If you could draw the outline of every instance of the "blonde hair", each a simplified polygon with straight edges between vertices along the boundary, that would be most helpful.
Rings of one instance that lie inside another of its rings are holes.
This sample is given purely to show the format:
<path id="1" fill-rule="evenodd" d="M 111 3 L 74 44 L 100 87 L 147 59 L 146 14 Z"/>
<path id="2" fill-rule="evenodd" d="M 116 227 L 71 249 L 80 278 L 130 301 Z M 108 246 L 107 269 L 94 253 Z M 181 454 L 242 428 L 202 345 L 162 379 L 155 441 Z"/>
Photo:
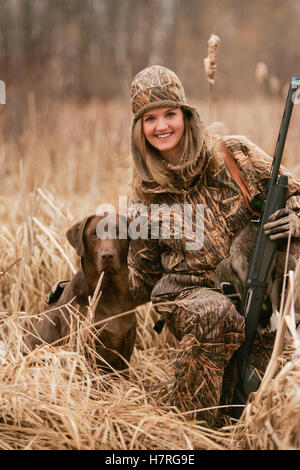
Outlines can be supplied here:
<path id="1" fill-rule="evenodd" d="M 154 181 L 163 187 L 170 188 L 174 188 L 174 171 L 170 170 L 164 162 L 159 152 L 153 146 L 149 144 L 145 137 L 143 130 L 143 117 L 140 117 L 136 123 L 133 132 L 133 142 L 136 149 L 142 157 L 149 172 Z M 190 120 L 192 115 L 183 109 L 184 125 L 184 133 L 180 143 L 182 156 L 181 158 L 182 170 L 178 170 L 178 174 L 186 178 L 194 174 L 193 170 L 195 163 L 200 155 L 197 155 L 197 145 L 196 138 L 193 133 Z M 211 158 L 208 168 L 209 171 L 214 171 L 219 167 L 220 161 L 220 156 L 218 150 L 218 139 L 206 130 L 203 132 L 203 150 L 210 153 Z M 135 166 L 132 169 L 132 184 L 134 193 L 139 197 L 143 199 L 148 199 L 145 193 L 141 193 L 139 187 L 143 180 L 142 176 L 137 173 Z"/>

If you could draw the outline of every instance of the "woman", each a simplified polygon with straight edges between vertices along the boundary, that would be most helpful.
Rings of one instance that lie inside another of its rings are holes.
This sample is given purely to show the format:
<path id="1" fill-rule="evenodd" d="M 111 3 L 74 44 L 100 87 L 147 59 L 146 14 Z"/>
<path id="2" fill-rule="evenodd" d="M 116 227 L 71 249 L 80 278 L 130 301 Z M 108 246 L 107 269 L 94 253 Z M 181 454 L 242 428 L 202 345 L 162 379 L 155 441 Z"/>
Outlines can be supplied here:
<path id="1" fill-rule="evenodd" d="M 149 228 L 153 222 L 150 209 L 155 203 L 167 210 L 174 204 L 178 207 L 203 205 L 204 209 L 204 236 L 203 245 L 199 250 L 187 249 L 187 237 L 155 237 L 141 238 L 131 241 L 129 252 L 130 282 L 132 294 L 137 305 L 151 300 L 169 329 L 180 342 L 180 350 L 177 358 L 172 403 L 190 416 L 205 421 L 210 427 L 215 425 L 218 412 L 215 408 L 199 412 L 203 408 L 217 407 L 221 401 L 221 394 L 226 392 L 224 371 L 235 350 L 239 348 L 244 338 L 244 319 L 226 297 L 212 288 L 214 271 L 219 262 L 228 256 L 232 237 L 249 222 L 253 215 L 246 199 L 224 164 L 224 153 L 230 153 L 240 172 L 251 198 L 266 190 L 272 159 L 244 136 L 227 136 L 221 140 L 209 134 L 195 108 L 187 104 L 183 87 L 175 73 L 161 66 L 151 66 L 139 72 L 133 80 L 131 91 L 133 118 L 131 139 L 133 166 L 133 178 L 132 213 L 138 213 L 142 203 L 147 209 Z M 271 238 L 286 238 L 290 229 L 293 237 L 299 237 L 300 183 L 290 178 L 287 208 L 272 215 L 265 229 Z M 260 348 L 261 360 L 256 358 L 262 369 L 270 353 L 270 346 Z"/>

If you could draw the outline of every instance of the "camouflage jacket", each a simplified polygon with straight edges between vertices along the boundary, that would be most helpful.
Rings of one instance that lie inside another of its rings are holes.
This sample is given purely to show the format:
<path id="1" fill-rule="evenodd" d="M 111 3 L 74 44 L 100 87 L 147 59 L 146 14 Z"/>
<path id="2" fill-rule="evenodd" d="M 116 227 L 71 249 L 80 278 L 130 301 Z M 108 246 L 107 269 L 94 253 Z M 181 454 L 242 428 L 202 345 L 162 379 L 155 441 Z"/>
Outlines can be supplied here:
<path id="1" fill-rule="evenodd" d="M 184 236 L 180 239 L 160 237 L 156 239 L 149 237 L 145 239 L 140 238 L 130 241 L 128 260 L 130 275 L 130 288 L 136 304 L 139 305 L 157 297 L 169 297 L 180 292 L 185 289 L 197 286 L 213 287 L 213 275 L 218 263 L 228 256 L 232 239 L 250 220 L 252 216 L 246 205 L 241 191 L 228 171 L 223 162 L 218 169 L 212 173 L 207 171 L 202 174 L 200 179 L 196 177 L 190 187 L 179 191 L 171 192 L 157 185 L 149 184 L 142 189 L 155 195 L 156 203 L 160 205 L 165 204 L 170 206 L 175 203 L 180 205 L 189 204 L 193 206 L 200 203 L 204 208 L 204 242 L 202 248 L 198 250 L 186 250 L 186 240 Z M 266 191 L 272 160 L 266 153 L 244 136 L 224 136 L 223 141 L 231 153 L 244 179 L 251 197 Z M 287 206 L 300 216 L 300 182 L 293 178 L 285 168 L 281 167 L 281 173 L 289 174 L 289 185 Z M 133 199 L 132 208 L 139 201 Z M 147 223 L 151 224 L 150 214 Z"/>

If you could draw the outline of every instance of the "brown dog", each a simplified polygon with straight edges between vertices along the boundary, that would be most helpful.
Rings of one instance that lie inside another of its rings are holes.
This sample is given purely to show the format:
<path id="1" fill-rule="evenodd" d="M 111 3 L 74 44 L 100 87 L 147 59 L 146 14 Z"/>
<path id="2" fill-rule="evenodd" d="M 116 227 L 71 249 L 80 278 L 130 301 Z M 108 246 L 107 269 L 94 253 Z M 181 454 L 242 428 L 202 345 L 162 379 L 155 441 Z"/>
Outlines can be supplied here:
<path id="1" fill-rule="evenodd" d="M 35 334 L 29 334 L 25 340 L 30 349 L 44 342 L 52 343 L 65 337 L 69 332 L 70 312 L 66 307 L 58 308 L 72 301 L 72 305 L 79 305 L 81 313 L 89 303 L 87 298 L 93 296 L 101 273 L 104 272 L 101 287 L 102 294 L 95 312 L 94 323 L 99 322 L 122 312 L 130 311 L 133 305 L 128 296 L 128 277 L 127 256 L 129 243 L 128 239 L 118 239 L 118 216 L 110 214 L 110 220 L 116 231 L 116 239 L 109 238 L 101 240 L 97 235 L 97 226 L 105 218 L 93 215 L 86 218 L 72 226 L 66 233 L 67 239 L 74 248 L 81 259 L 81 268 L 64 288 L 62 294 L 57 302 L 53 303 L 54 310 L 49 311 L 37 324 Z M 129 362 L 133 350 L 136 332 L 136 314 L 132 312 L 128 314 L 100 324 L 97 331 L 96 352 L 115 369 L 120 370 L 128 367 L 122 356 Z M 105 367 L 101 361 L 101 367 Z"/>

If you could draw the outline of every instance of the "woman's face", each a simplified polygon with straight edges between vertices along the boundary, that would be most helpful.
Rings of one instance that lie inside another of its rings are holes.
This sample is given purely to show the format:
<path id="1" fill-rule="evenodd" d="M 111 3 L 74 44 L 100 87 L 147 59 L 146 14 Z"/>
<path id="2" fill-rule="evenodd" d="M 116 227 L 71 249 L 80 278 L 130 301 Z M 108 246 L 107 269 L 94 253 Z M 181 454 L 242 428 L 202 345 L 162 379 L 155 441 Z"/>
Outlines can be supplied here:
<path id="1" fill-rule="evenodd" d="M 162 156 L 170 163 L 175 164 L 179 162 L 181 158 L 181 153 L 179 144 L 184 133 L 184 118 L 183 111 L 179 108 L 170 108 L 162 107 L 160 108 L 156 108 L 147 112 L 143 116 L 143 130 L 146 140 L 159 151 Z"/>

